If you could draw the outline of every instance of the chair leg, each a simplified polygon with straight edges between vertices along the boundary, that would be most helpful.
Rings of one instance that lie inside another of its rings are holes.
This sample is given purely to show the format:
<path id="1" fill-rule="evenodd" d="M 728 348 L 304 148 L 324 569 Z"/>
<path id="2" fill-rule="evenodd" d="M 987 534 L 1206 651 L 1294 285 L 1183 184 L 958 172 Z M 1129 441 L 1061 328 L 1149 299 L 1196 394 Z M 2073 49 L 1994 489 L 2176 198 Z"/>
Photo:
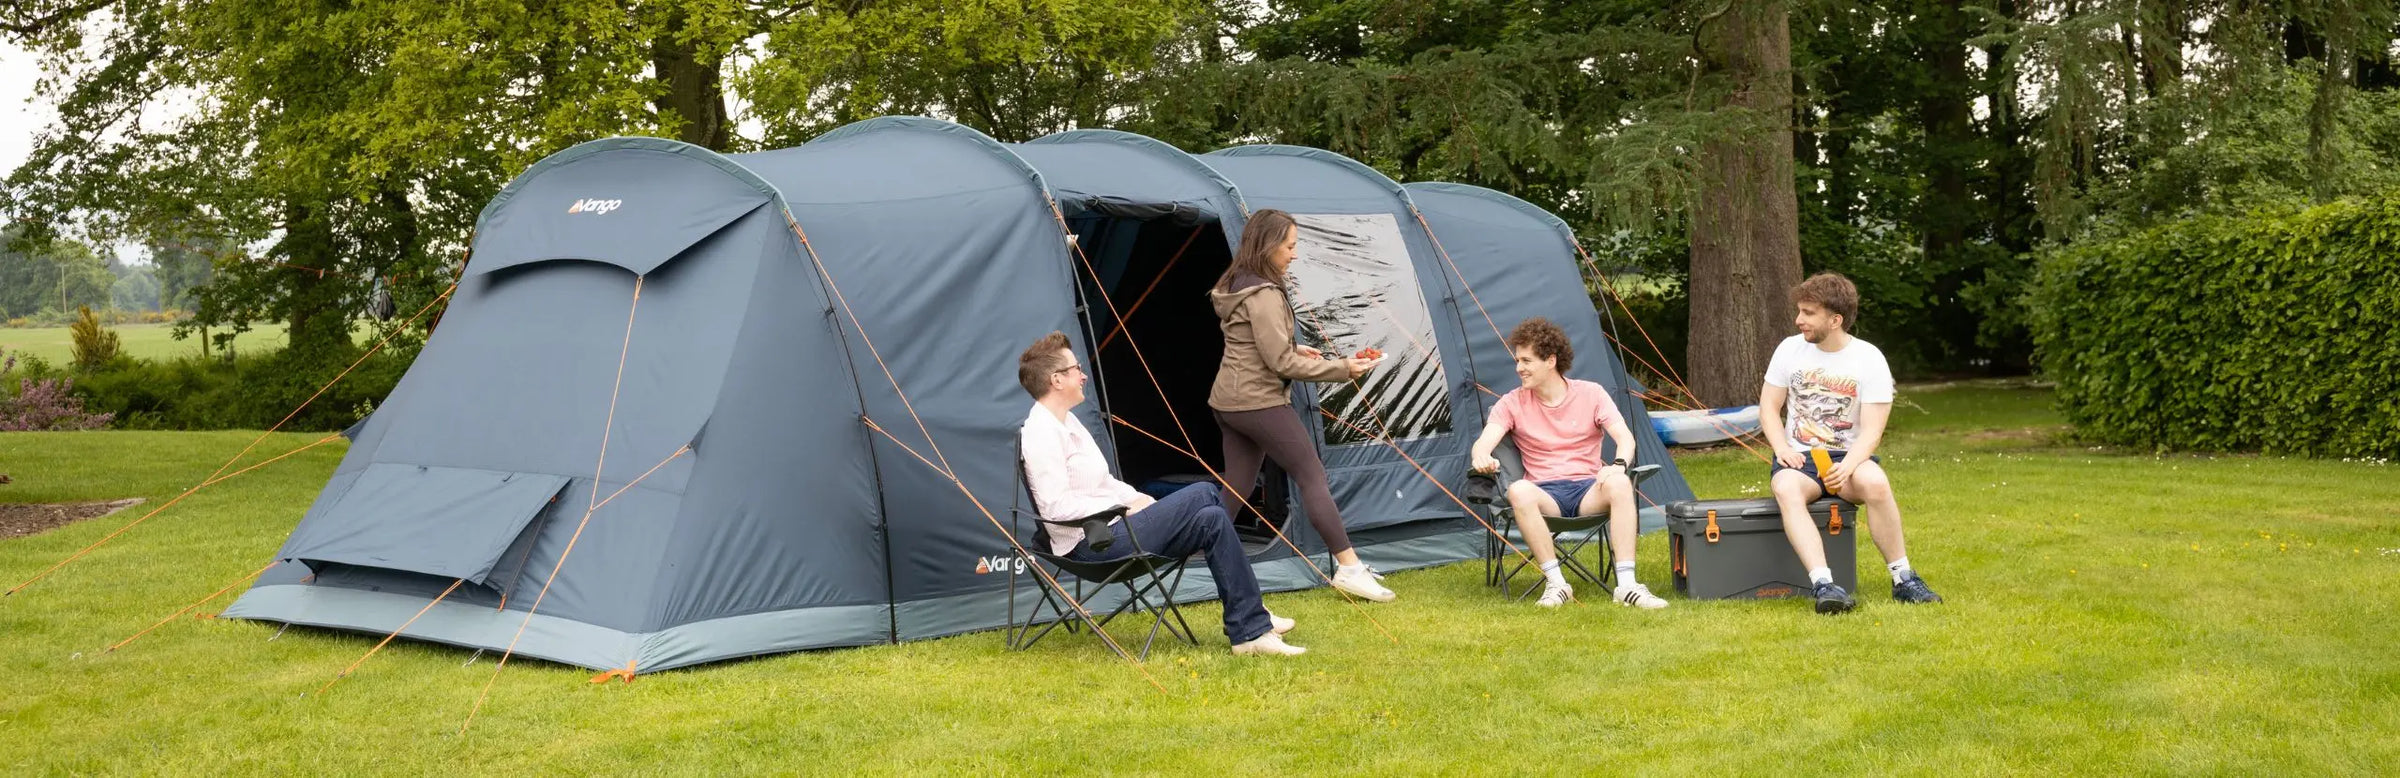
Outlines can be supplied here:
<path id="1" fill-rule="evenodd" d="M 1138 606 L 1136 610 L 1146 610 L 1153 619 L 1153 625 L 1147 635 L 1140 654 L 1145 661 L 1162 627 L 1171 636 L 1196 646 L 1198 641 L 1180 614 L 1179 604 L 1174 598 L 1174 587 L 1179 586 L 1185 567 L 1178 564 L 1171 582 L 1163 571 L 1153 570 L 1149 576 L 1123 582 L 1128 594 L 1127 605 Z M 1149 597 L 1155 593 L 1160 602 L 1152 602 Z"/>
<path id="2" fill-rule="evenodd" d="M 1176 569 L 1173 582 L 1167 588 L 1163 597 L 1168 613 L 1174 617 L 1176 625 L 1180 627 L 1182 640 L 1197 647 L 1198 642 L 1195 634 L 1181 615 L 1180 604 L 1175 597 L 1185 573 L 1188 569 L 1188 562 L 1184 565 L 1179 565 Z M 1170 626 L 1171 631 L 1176 627 Z"/>
<path id="3" fill-rule="evenodd" d="M 1058 594 L 1045 582 L 1036 582 L 1042 592 L 1042 600 L 1033 604 L 1028 611 L 1025 624 L 1017 633 L 1011 645 L 1012 650 L 1026 650 L 1062 624 L 1072 625 L 1085 617 L 1079 612 L 1071 611 L 1053 595 Z M 1037 632 L 1033 628 L 1033 622 L 1038 620 L 1041 607 L 1046 603 L 1059 618 L 1044 624 Z"/>

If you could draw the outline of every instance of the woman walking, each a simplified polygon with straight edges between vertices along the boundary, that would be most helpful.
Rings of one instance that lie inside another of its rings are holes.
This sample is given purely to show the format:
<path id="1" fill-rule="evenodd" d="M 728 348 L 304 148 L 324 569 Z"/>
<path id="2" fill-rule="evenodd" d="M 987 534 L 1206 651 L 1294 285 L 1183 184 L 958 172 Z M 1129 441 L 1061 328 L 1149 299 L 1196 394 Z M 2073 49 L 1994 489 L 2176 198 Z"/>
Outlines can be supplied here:
<path id="1" fill-rule="evenodd" d="M 1225 458 L 1223 505 L 1241 506 L 1258 478 L 1263 459 L 1273 459 L 1297 483 L 1308 519 L 1338 564 L 1331 583 L 1338 589 L 1371 601 L 1390 602 L 1396 597 L 1356 555 L 1329 489 L 1325 469 L 1311 438 L 1288 399 L 1288 380 L 1335 382 L 1357 379 L 1380 361 L 1352 358 L 1326 360 L 1318 349 L 1294 343 L 1294 316 L 1285 292 L 1286 270 L 1294 257 L 1298 234 L 1296 220 L 1285 211 L 1266 209 L 1250 215 L 1236 257 L 1209 293 L 1225 339 L 1223 357 L 1208 400 L 1222 433 Z"/>

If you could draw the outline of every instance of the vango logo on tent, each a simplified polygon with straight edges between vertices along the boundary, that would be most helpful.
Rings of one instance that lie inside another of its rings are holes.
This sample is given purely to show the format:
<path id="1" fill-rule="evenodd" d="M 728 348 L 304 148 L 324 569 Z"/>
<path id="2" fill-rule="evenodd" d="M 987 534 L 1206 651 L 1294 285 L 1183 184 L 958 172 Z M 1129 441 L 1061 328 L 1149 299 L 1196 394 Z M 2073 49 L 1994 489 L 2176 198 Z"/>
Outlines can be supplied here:
<path id="1" fill-rule="evenodd" d="M 567 209 L 567 213 L 572 214 L 587 213 L 597 215 L 608 213 L 621 207 L 623 202 L 618 199 L 579 199 Z"/>
<path id="2" fill-rule="evenodd" d="M 1021 574 L 1025 572 L 1024 561 L 1012 554 L 1008 555 L 997 555 L 979 558 L 974 572 L 978 575 L 994 573 Z"/>

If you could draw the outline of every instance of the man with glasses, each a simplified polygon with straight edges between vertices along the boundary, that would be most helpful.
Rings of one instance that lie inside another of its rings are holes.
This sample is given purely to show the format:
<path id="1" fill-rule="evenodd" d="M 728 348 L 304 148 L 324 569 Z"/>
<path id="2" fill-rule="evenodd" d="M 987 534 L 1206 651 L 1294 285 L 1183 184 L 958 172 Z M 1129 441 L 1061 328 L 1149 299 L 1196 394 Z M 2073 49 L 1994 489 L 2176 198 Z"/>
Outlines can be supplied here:
<path id="1" fill-rule="evenodd" d="M 1063 333 L 1053 332 L 1037 341 L 1020 356 L 1020 385 L 1036 400 L 1020 430 L 1023 465 L 1038 514 L 1047 521 L 1072 521 L 1123 504 L 1129 512 L 1110 526 L 1116 537 L 1104 553 L 1091 550 L 1080 527 L 1044 525 L 1052 553 L 1079 561 L 1104 562 L 1132 556 L 1136 550 L 1127 533 L 1139 533 L 1144 550 L 1171 558 L 1203 552 L 1224 609 L 1224 629 L 1236 655 L 1298 656 L 1306 649 L 1285 643 L 1281 636 L 1297 625 L 1293 620 L 1272 615 L 1263 607 L 1259 585 L 1213 482 L 1195 483 L 1156 501 L 1110 474 L 1106 458 L 1071 409 L 1085 401 L 1087 377 Z"/>

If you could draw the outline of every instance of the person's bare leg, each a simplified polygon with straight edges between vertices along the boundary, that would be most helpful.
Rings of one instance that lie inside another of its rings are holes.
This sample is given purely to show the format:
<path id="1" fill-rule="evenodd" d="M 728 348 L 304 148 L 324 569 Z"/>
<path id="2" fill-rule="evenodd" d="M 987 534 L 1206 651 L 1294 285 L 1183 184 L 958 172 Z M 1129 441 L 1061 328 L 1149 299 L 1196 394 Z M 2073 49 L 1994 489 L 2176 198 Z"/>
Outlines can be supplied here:
<path id="1" fill-rule="evenodd" d="M 1556 550 L 1544 516 L 1558 512 L 1557 502 L 1543 490 L 1529 481 L 1521 480 L 1510 485 L 1507 494 L 1518 527 L 1526 545 L 1537 564 L 1547 566 L 1557 560 Z"/>
<path id="2" fill-rule="evenodd" d="M 1609 530 L 1615 577 L 1612 598 L 1624 605 L 1645 609 L 1666 608 L 1668 603 L 1640 585 L 1634 571 L 1640 520 L 1631 477 L 1620 471 L 1601 478 L 1584 498 L 1585 516 L 1605 506 L 1609 511 Z"/>
<path id="3" fill-rule="evenodd" d="M 1625 474 L 1619 472 L 1600 479 L 1583 499 L 1582 515 L 1590 515 L 1604 507 L 1609 511 L 1609 531 L 1613 562 L 1621 565 L 1633 563 L 1636 559 L 1635 548 L 1639 530 L 1639 519 L 1632 482 Z"/>
<path id="4" fill-rule="evenodd" d="M 1876 463 L 1870 461 L 1862 464 L 1853 474 L 1845 489 L 1850 498 L 1864 506 L 1867 511 L 1866 521 L 1872 533 L 1875 543 L 1888 563 L 1900 561 L 1907 556 L 1900 511 L 1887 473 Z"/>
<path id="5" fill-rule="evenodd" d="M 1808 505 L 1822 495 L 1822 487 L 1798 470 L 1783 470 L 1776 473 L 1771 482 L 1771 489 L 1778 505 L 1786 536 L 1805 570 L 1815 570 L 1828 567 L 1818 528 L 1809 513 Z"/>

